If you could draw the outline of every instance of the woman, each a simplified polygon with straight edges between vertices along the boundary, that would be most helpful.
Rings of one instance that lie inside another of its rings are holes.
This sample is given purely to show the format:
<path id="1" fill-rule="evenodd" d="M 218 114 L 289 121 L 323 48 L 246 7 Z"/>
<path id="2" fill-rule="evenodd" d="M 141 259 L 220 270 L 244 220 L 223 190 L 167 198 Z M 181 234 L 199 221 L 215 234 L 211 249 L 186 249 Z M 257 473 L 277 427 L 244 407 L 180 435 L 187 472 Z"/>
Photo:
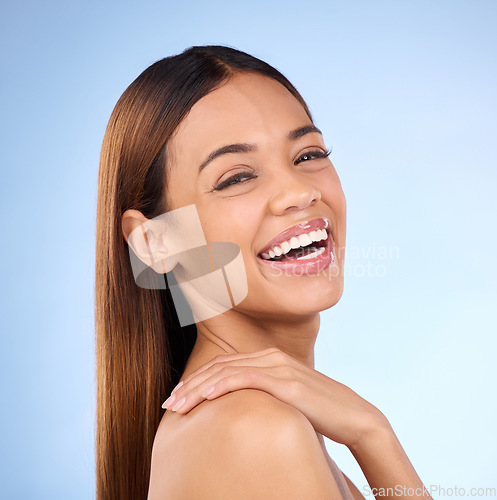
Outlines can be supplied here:
<path id="1" fill-rule="evenodd" d="M 325 451 L 323 435 L 350 448 L 377 496 L 430 498 L 382 412 L 343 385 L 314 370 L 314 345 L 319 327 L 319 312 L 333 306 L 342 295 L 346 212 L 345 198 L 322 136 L 301 96 L 286 78 L 269 65 L 245 53 L 224 46 L 200 46 L 153 64 L 130 85 L 114 108 L 104 139 L 99 177 L 96 279 L 97 373 L 97 494 L 99 499 L 133 498 L 168 499 L 363 498 L 358 489 L 343 475 Z M 211 273 L 200 267 L 192 247 L 200 251 L 204 242 L 210 253 Z M 135 272 L 133 254 L 152 272 L 144 279 Z M 178 289 L 191 307 L 194 325 L 185 320 Z M 236 246 L 242 259 L 222 250 L 222 243 Z M 222 274 L 219 286 L 201 287 L 199 277 L 210 283 Z M 228 253 L 239 266 L 229 275 Z M 167 396 L 165 414 L 161 415 L 160 404 Z"/>

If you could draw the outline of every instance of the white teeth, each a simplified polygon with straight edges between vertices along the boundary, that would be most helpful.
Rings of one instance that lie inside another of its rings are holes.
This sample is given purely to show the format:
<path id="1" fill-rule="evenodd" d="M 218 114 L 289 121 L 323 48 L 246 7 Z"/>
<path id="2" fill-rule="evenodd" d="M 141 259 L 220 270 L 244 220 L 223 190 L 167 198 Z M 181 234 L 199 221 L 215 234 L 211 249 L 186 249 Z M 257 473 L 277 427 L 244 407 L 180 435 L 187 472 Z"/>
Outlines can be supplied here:
<path id="1" fill-rule="evenodd" d="M 305 246 L 309 245 L 313 242 L 308 234 L 301 234 L 303 235 L 299 235 L 298 239 L 299 239 L 300 246 L 304 247 Z"/>
<path id="2" fill-rule="evenodd" d="M 290 240 L 290 244 L 292 249 L 296 249 L 300 247 L 300 243 L 298 238 L 296 237 L 292 237 Z"/>
<path id="3" fill-rule="evenodd" d="M 329 237 L 326 229 L 318 229 L 291 238 L 268 250 L 268 253 L 262 253 L 262 257 L 267 260 L 276 256 L 280 256 L 288 253 L 291 249 L 295 249 L 307 246 L 314 242 L 325 240 Z M 313 257 L 322 253 L 317 251 L 309 255 L 296 259 L 300 260 Z"/>
<path id="4" fill-rule="evenodd" d="M 325 229 L 321 229 L 317 231 L 320 236 L 320 240 L 325 240 L 327 237 L 327 233 Z"/>
<path id="5" fill-rule="evenodd" d="M 303 260 L 313 258 L 323 253 L 325 249 L 326 248 L 322 247 L 317 250 L 311 253 L 297 258 L 298 261 Z"/>

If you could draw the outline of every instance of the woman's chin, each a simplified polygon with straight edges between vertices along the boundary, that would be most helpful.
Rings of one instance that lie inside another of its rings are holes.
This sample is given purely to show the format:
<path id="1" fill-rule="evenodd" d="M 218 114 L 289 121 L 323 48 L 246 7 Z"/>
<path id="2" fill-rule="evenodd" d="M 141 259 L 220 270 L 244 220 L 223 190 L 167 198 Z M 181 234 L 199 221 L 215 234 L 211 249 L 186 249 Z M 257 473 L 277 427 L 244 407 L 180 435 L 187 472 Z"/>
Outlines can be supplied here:
<path id="1" fill-rule="evenodd" d="M 294 288 L 286 289 L 284 295 L 291 304 L 297 309 L 304 307 L 307 309 L 312 309 L 318 311 L 325 310 L 336 304 L 341 297 L 343 292 L 343 276 L 339 275 L 302 282 L 301 281 L 300 286 Z"/>
<path id="2" fill-rule="evenodd" d="M 238 309 L 243 310 L 250 315 L 262 317 L 269 319 L 286 318 L 300 316 L 309 316 L 326 310 L 332 307 L 340 300 L 343 290 L 343 280 L 336 280 L 333 284 L 329 283 L 323 286 L 312 286 L 292 288 L 288 287 L 283 288 L 277 295 L 274 292 L 271 297 L 264 296 L 260 293 L 252 295 L 250 293 L 245 300 L 240 303 Z"/>
<path id="3" fill-rule="evenodd" d="M 309 293 L 304 296 L 300 296 L 289 299 L 287 303 L 287 307 L 290 314 L 305 315 L 309 315 L 324 311 L 336 305 L 342 296 L 343 286 L 329 291 L 326 293 Z"/>

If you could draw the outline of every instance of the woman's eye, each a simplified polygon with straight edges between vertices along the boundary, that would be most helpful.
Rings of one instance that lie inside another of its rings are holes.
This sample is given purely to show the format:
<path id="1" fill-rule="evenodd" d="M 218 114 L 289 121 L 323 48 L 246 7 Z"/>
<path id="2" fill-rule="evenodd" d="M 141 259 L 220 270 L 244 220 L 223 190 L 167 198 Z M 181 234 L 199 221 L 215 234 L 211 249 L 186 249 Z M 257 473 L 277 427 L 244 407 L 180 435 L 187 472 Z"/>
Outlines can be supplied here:
<path id="1" fill-rule="evenodd" d="M 242 172 L 234 175 L 222 182 L 213 188 L 218 191 L 226 188 L 233 185 L 241 183 L 249 179 L 257 178 L 252 173 Z"/>
<path id="2" fill-rule="evenodd" d="M 218 184 L 212 189 L 215 191 L 219 191 L 234 185 L 243 183 L 251 179 L 255 179 L 257 176 L 252 173 L 248 172 L 239 172 Z M 330 149 L 326 151 L 320 150 L 315 150 L 306 152 L 301 155 L 293 164 L 298 165 L 299 163 L 309 161 L 315 159 L 320 159 L 325 158 L 329 156 L 332 150 Z"/>
<path id="3" fill-rule="evenodd" d="M 329 156 L 331 152 L 331 148 L 325 152 L 321 150 L 319 150 L 309 151 L 303 154 L 295 161 L 295 165 L 299 164 L 299 163 L 319 158 L 325 158 Z"/>

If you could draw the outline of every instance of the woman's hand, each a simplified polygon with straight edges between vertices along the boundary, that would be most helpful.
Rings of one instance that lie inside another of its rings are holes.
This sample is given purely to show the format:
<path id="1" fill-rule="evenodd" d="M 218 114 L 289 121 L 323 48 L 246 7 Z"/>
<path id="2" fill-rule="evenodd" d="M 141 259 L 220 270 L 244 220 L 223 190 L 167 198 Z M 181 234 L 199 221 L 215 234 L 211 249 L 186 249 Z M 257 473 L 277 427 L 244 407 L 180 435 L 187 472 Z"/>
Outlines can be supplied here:
<path id="1" fill-rule="evenodd" d="M 381 412 L 346 386 L 305 365 L 277 348 L 271 348 L 266 350 L 249 353 L 225 354 L 218 356 L 195 371 L 177 385 L 163 407 L 184 414 L 206 399 L 212 400 L 230 392 L 246 388 L 263 390 L 280 400 L 295 407 L 305 415 L 316 431 L 336 442 L 353 447 L 368 434 L 374 434 L 376 430 L 384 430 L 389 428 L 388 422 Z"/>

